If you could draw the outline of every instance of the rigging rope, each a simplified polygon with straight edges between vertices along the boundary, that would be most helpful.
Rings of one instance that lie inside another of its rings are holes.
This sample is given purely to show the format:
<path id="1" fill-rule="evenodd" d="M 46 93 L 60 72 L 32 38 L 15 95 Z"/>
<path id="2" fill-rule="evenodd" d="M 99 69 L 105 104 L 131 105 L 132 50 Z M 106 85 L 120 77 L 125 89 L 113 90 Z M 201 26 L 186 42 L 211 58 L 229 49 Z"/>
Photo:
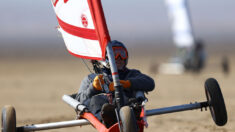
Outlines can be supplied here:
<path id="1" fill-rule="evenodd" d="M 83 58 L 82 60 L 83 62 L 91 74 L 92 73 L 94 73 L 92 71 L 87 64 Z"/>

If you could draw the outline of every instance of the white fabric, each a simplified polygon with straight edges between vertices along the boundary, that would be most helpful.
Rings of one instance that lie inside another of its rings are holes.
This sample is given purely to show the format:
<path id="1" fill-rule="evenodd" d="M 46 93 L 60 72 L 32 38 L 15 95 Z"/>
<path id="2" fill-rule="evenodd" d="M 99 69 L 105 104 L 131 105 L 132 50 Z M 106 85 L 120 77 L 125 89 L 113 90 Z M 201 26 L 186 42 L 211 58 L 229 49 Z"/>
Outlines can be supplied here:
<path id="1" fill-rule="evenodd" d="M 102 57 L 101 48 L 99 45 L 99 42 L 95 40 L 84 39 L 79 37 L 74 36 L 67 33 L 62 29 L 58 30 L 61 32 L 64 39 L 65 44 L 68 50 L 73 53 L 77 55 L 93 57 L 101 58 Z"/>
<path id="2" fill-rule="evenodd" d="M 165 0 L 165 1 L 167 5 L 169 16 L 172 23 L 173 36 L 174 42 L 176 45 L 176 46 L 181 48 L 184 47 L 192 47 L 194 43 L 194 38 L 192 32 L 191 26 L 190 19 L 188 15 L 189 15 L 187 9 L 187 5 L 185 4 L 185 0 Z"/>
<path id="3" fill-rule="evenodd" d="M 88 5 L 87 0 L 70 0 L 66 3 L 65 4 L 64 0 L 59 0 L 55 7 L 53 6 L 57 17 L 66 23 L 80 28 L 93 29 L 95 29 L 90 10 Z M 60 33 L 61 31 L 66 46 L 69 51 L 77 55 L 85 56 L 90 57 L 96 57 L 100 58 L 102 57 L 102 53 L 100 45 L 98 40 L 92 40 L 86 39 L 72 35 L 67 32 L 61 28 L 59 28 Z M 88 24 L 85 28 L 81 21 L 82 15 L 85 15 L 87 19 Z"/>

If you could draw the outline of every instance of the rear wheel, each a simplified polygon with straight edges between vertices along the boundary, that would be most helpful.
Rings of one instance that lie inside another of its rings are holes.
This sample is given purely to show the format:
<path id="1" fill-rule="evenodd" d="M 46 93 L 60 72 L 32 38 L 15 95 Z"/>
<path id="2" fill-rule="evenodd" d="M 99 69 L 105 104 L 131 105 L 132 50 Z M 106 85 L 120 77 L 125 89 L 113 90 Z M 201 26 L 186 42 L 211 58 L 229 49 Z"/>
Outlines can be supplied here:
<path id="1" fill-rule="evenodd" d="M 121 108 L 120 111 L 120 117 L 122 124 L 123 132 L 137 132 L 138 130 L 137 125 L 138 127 L 135 117 L 134 112 L 129 106 L 125 106 Z"/>
<path id="2" fill-rule="evenodd" d="M 206 80 L 205 85 L 205 89 L 206 95 L 210 109 L 212 117 L 214 121 L 218 126 L 222 126 L 226 124 L 227 122 L 227 115 L 226 108 L 223 97 L 222 93 L 220 89 L 220 87 L 217 81 L 213 78 L 210 78 Z"/>
<path id="3" fill-rule="evenodd" d="M 11 106 L 7 105 L 9 106 L 4 106 L 4 108 L 2 110 L 2 115 L 1 119 L 2 123 L 1 122 L 2 132 L 16 132 L 16 114 L 15 110 L 13 106 Z"/>

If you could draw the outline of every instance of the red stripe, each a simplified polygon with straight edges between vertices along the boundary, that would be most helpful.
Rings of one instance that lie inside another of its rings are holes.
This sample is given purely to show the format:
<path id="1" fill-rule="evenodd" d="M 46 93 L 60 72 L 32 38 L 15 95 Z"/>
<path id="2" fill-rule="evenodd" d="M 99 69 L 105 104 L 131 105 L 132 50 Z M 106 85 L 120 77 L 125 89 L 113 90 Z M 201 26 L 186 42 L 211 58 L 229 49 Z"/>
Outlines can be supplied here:
<path id="1" fill-rule="evenodd" d="M 59 0 L 56 0 L 54 4 L 54 6 L 56 6 Z"/>
<path id="2" fill-rule="evenodd" d="M 63 30 L 72 35 L 83 38 L 93 40 L 98 40 L 97 34 L 96 33 L 94 29 L 90 29 L 82 28 L 77 27 L 64 22 L 65 21 L 62 21 L 57 15 L 57 17 L 59 24 Z"/>
<path id="3" fill-rule="evenodd" d="M 118 72 L 114 72 L 114 73 L 111 74 L 113 75 L 118 75 Z"/>

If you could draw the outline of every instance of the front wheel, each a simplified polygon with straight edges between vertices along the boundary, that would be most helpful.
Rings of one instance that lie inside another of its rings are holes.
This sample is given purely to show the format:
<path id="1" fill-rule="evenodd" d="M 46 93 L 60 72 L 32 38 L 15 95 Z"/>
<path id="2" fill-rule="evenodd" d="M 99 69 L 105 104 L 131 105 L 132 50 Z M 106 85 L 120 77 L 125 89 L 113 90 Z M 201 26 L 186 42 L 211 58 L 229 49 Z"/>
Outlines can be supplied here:
<path id="1" fill-rule="evenodd" d="M 205 85 L 205 89 L 206 95 L 210 109 L 212 117 L 214 121 L 218 126 L 222 126 L 226 124 L 227 122 L 227 115 L 226 108 L 223 97 L 222 93 L 220 89 L 220 87 L 217 81 L 213 78 L 210 78 L 206 80 Z"/>
<path id="2" fill-rule="evenodd" d="M 125 106 L 121 108 L 120 111 L 120 117 L 122 125 L 123 132 L 137 132 L 138 130 L 137 126 L 138 126 L 136 121 L 134 112 L 131 107 L 127 106 Z"/>
<path id="3" fill-rule="evenodd" d="M 11 106 L 7 105 L 9 106 L 4 106 L 4 108 L 2 110 L 2 115 L 1 119 L 2 123 L 1 122 L 2 132 L 16 132 L 16 114 L 15 110 L 13 106 Z"/>

